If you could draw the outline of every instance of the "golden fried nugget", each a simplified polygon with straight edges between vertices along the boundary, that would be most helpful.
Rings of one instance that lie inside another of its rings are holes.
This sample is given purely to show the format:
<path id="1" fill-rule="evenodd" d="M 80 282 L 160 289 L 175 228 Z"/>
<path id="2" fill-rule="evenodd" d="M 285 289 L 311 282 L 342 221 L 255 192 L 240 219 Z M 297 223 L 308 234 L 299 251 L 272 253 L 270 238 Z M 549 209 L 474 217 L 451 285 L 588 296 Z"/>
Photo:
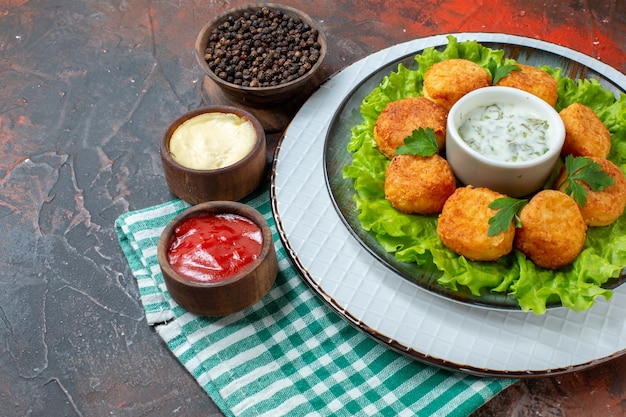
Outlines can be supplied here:
<path id="1" fill-rule="evenodd" d="M 562 155 L 586 156 L 593 157 L 606 158 L 610 152 L 611 146 L 611 137 L 608 129 L 591 108 L 579 103 L 574 103 L 564 109 L 559 113 L 564 123 L 566 135 L 562 151 Z"/>
<path id="2" fill-rule="evenodd" d="M 600 165 L 603 171 L 610 177 L 614 179 L 614 184 L 602 190 L 596 191 L 592 191 L 586 183 L 579 181 L 587 190 L 587 199 L 585 205 L 580 208 L 585 223 L 589 226 L 603 226 L 610 225 L 622 215 L 626 206 L 626 179 L 624 174 L 619 167 L 607 159 L 591 157 L 591 159 Z M 567 183 L 563 183 L 567 174 L 564 166 L 555 182 L 561 191 L 565 190 Z"/>
<path id="3" fill-rule="evenodd" d="M 556 269 L 567 265 L 574 261 L 581 251 L 585 242 L 587 227 L 577 204 L 571 197 L 564 193 L 556 190 L 543 190 L 536 194 L 522 210 L 519 215 L 522 226 L 516 231 L 515 246 L 538 266 L 549 269 Z"/>
<path id="4" fill-rule="evenodd" d="M 391 102 L 383 109 L 376 122 L 374 129 L 374 137 L 379 150 L 391 160 L 398 146 L 404 145 L 404 140 L 411 135 L 414 130 L 429 128 L 433 129 L 440 150 L 444 148 L 446 133 L 447 111 L 440 106 L 423 97 L 412 97 Z"/>
<path id="5" fill-rule="evenodd" d="M 486 188 L 475 188 L 468 186 L 459 188 L 448 198 L 438 219 L 437 232 L 443 244 L 452 251 L 471 260 L 480 261 L 494 261 L 512 251 L 515 232 L 515 227 L 513 220 L 507 230 L 494 236 L 488 236 L 489 220 L 498 212 L 488 207 L 494 200 L 506 196 Z"/>
<path id="6" fill-rule="evenodd" d="M 432 214 L 441 212 L 445 202 L 454 191 L 456 187 L 455 177 L 447 161 L 437 154 L 427 157 L 415 155 L 398 155 L 394 157 L 387 167 L 384 186 L 385 197 L 397 210 L 411 214 Z"/>
<path id="7" fill-rule="evenodd" d="M 423 92 L 424 96 L 439 104 L 449 111 L 452 106 L 462 97 L 468 93 L 479 88 L 490 86 L 492 82 L 491 74 L 479 65 L 471 61 L 464 59 L 449 59 L 434 64 L 424 73 Z"/>
<path id="8" fill-rule="evenodd" d="M 546 72 L 536 67 L 522 64 L 516 64 L 522 69 L 512 71 L 506 76 L 499 80 L 495 85 L 516 88 L 532 94 L 542 99 L 554 107 L 558 97 L 558 84 L 555 78 Z"/>

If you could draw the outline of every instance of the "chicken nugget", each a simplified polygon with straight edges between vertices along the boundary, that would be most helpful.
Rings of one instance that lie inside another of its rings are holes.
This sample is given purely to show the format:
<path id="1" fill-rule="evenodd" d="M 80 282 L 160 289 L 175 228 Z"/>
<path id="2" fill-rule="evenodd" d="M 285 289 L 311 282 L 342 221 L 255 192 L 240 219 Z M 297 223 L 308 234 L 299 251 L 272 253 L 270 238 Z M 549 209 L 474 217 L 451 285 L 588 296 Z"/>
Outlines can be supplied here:
<path id="1" fill-rule="evenodd" d="M 536 67 L 522 64 L 516 64 L 522 69 L 512 71 L 506 76 L 500 79 L 496 84 L 498 86 L 505 86 L 520 89 L 541 98 L 553 107 L 555 106 L 558 96 L 558 83 L 555 78 L 546 72 Z"/>
<path id="2" fill-rule="evenodd" d="M 427 157 L 415 155 L 398 155 L 394 157 L 387 167 L 384 186 L 385 196 L 397 210 L 410 214 L 432 214 L 441 212 L 445 202 L 454 191 L 456 187 L 455 177 L 447 161 L 437 154 Z"/>
<path id="3" fill-rule="evenodd" d="M 488 236 L 489 221 L 498 211 L 488 207 L 493 201 L 506 195 L 484 188 L 475 188 L 469 186 L 459 188 L 448 198 L 438 219 L 437 232 L 443 244 L 452 251 L 471 260 L 480 261 L 494 261 L 512 251 L 515 232 L 515 226 L 513 220 L 507 230 L 493 236 Z"/>
<path id="4" fill-rule="evenodd" d="M 444 148 L 446 133 L 447 111 L 440 106 L 423 97 L 412 97 L 390 102 L 383 110 L 376 121 L 374 129 L 374 138 L 380 151 L 391 160 L 398 146 L 404 145 L 404 140 L 411 135 L 413 131 L 421 128 L 425 129 L 429 128 L 433 129 L 440 151 Z"/>
<path id="5" fill-rule="evenodd" d="M 556 190 L 543 190 L 536 194 L 520 212 L 521 228 L 516 230 L 515 246 L 538 266 L 549 269 L 556 269 L 572 263 L 582 250 L 586 237 L 587 227 L 577 204 L 571 197 L 564 193 Z"/>
<path id="6" fill-rule="evenodd" d="M 611 137 L 608 129 L 593 110 L 587 106 L 580 103 L 574 103 L 564 109 L 559 113 L 563 121 L 566 134 L 564 143 L 561 154 L 564 156 L 568 155 L 607 158 L 611 148 Z"/>
<path id="7" fill-rule="evenodd" d="M 622 215 L 626 206 L 626 179 L 624 174 L 619 167 L 609 160 L 601 158 L 590 157 L 590 159 L 599 164 L 602 170 L 615 181 L 614 184 L 602 190 L 596 191 L 592 191 L 587 184 L 579 180 L 577 181 L 587 189 L 587 198 L 584 206 L 579 206 L 585 223 L 589 226 L 603 226 L 610 225 Z M 555 182 L 561 191 L 564 191 L 568 184 L 564 182 L 566 176 L 566 171 L 564 166 Z"/>
<path id="8" fill-rule="evenodd" d="M 423 95 L 433 101 L 439 104 L 448 111 L 459 99 L 468 93 L 479 88 L 490 86 L 492 82 L 491 74 L 479 65 L 471 61 L 464 59 L 449 59 L 434 64 L 428 69 L 424 75 L 423 90 Z"/>

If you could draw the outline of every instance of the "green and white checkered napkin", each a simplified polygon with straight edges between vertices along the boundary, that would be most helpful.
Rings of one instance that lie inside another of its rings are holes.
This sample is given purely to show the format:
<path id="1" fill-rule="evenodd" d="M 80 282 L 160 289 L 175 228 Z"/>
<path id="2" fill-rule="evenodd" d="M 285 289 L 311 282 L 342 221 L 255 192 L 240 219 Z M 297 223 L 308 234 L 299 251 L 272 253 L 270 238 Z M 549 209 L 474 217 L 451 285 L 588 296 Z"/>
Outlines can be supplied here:
<path id="1" fill-rule="evenodd" d="M 378 343 L 351 326 L 322 302 L 304 282 L 288 258 L 276 232 L 267 189 L 243 201 L 259 210 L 272 226 L 279 263 L 279 273 L 272 289 L 263 299 L 243 312 L 220 318 L 199 317 L 187 312 L 172 300 L 165 286 L 157 260 L 156 249 L 160 233 L 169 221 L 189 205 L 179 200 L 122 215 L 115 223 L 121 246 L 137 280 L 148 323 L 154 326 L 174 354 L 227 416 L 463 416 L 467 416 L 514 381 L 507 379 L 483 378 L 447 371 L 406 357 Z"/>

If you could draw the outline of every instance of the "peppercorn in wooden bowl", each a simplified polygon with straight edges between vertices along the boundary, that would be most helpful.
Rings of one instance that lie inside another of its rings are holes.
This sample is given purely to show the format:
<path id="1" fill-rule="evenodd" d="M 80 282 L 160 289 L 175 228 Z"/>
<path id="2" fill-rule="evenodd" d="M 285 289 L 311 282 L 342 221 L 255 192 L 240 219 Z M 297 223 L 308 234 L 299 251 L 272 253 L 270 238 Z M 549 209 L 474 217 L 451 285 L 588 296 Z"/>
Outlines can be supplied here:
<path id="1" fill-rule="evenodd" d="M 196 40 L 195 49 L 197 61 L 207 76 L 227 94 L 237 101 L 253 105 L 283 103 L 288 101 L 303 90 L 313 79 L 320 67 L 327 51 L 327 44 L 325 36 L 315 21 L 301 11 L 287 6 L 268 3 L 251 5 L 232 9 L 214 18 L 203 27 Z"/>
<path id="2" fill-rule="evenodd" d="M 157 248 L 157 257 L 167 289 L 174 301 L 190 312 L 206 316 L 222 316 L 237 312 L 251 306 L 264 297 L 274 284 L 278 269 L 275 247 L 270 227 L 261 213 L 246 204 L 227 201 L 213 201 L 192 206 L 174 218 L 166 227 L 160 237 Z"/>

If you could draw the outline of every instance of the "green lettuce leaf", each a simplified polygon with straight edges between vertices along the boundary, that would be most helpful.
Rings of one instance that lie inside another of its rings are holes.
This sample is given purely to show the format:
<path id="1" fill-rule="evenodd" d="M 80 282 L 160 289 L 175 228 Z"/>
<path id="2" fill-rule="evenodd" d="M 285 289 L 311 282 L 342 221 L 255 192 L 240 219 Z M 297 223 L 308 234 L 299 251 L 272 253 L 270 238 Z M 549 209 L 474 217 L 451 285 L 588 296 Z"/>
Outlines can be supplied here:
<path id="1" fill-rule="evenodd" d="M 397 71 L 388 75 L 362 102 L 360 111 L 363 118 L 362 123 L 353 127 L 348 148 L 354 160 L 342 170 L 344 177 L 354 180 L 355 200 L 359 220 L 363 229 L 373 234 L 384 249 L 393 254 L 398 261 L 415 263 L 427 269 L 437 269 L 443 272 L 437 283 L 456 292 L 462 285 L 477 296 L 486 291 L 513 295 L 523 311 L 531 311 L 536 314 L 545 314 L 547 304 L 558 302 L 575 311 L 590 309 L 597 297 L 611 298 L 612 291 L 601 287 L 611 279 L 618 277 L 626 262 L 626 215 L 622 216 L 610 226 L 589 228 L 584 250 L 571 266 L 557 270 L 548 270 L 538 267 L 517 250 L 493 262 L 473 262 L 448 250 L 441 242 L 436 232 L 437 216 L 408 215 L 395 210 L 384 197 L 384 177 L 388 159 L 377 150 L 373 135 L 373 130 L 377 117 L 389 102 L 403 98 L 421 95 L 424 75 L 430 66 L 445 59 L 458 58 L 469 59 L 487 69 L 490 60 L 494 59 L 499 64 L 515 64 L 515 60 L 504 58 L 504 51 L 487 48 L 474 41 L 459 42 L 452 36 L 448 36 L 448 45 L 442 50 L 428 48 L 414 58 L 420 67 L 413 71 L 399 64 Z M 607 126 L 612 136 L 612 149 L 609 158 L 626 173 L 626 94 L 617 99 L 596 80 L 572 80 L 562 75 L 561 69 L 541 68 L 557 79 L 559 96 L 556 107 L 558 111 L 575 102 L 580 102 L 592 108 Z"/>

